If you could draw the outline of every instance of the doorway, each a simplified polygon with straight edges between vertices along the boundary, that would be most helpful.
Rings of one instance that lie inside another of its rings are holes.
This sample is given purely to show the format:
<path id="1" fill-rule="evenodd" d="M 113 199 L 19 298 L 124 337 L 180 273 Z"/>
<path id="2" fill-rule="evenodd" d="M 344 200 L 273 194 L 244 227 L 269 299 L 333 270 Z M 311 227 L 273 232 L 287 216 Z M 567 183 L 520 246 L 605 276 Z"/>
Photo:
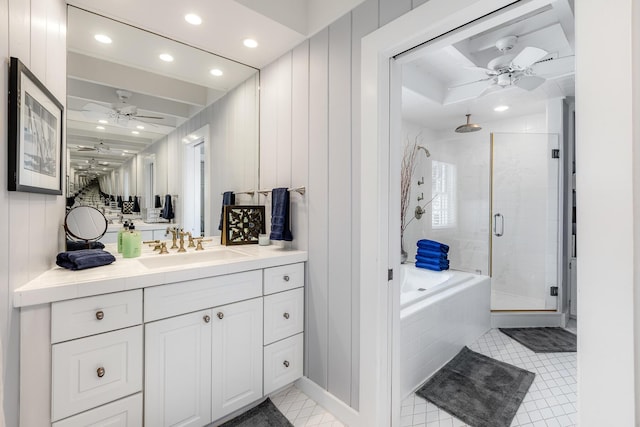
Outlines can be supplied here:
<path id="1" fill-rule="evenodd" d="M 183 229 L 195 236 L 204 236 L 210 234 L 210 223 L 208 213 L 209 209 L 208 204 L 209 172 L 207 158 L 209 140 L 208 125 L 183 138 L 183 157 L 184 161 L 183 190 L 184 197 L 183 208 Z"/>

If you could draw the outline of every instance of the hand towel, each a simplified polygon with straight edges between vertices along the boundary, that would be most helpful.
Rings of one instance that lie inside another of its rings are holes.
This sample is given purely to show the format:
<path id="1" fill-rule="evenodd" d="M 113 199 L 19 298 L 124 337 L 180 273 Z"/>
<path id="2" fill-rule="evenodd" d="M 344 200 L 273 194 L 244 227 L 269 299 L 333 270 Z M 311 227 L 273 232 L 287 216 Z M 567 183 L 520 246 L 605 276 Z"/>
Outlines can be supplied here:
<path id="1" fill-rule="evenodd" d="M 270 240 L 277 240 L 292 241 L 293 237 L 290 228 L 290 195 L 287 188 L 274 188 L 271 193 L 272 197 L 271 226 Z"/>
<path id="2" fill-rule="evenodd" d="M 445 253 L 438 250 L 428 250 L 420 248 L 418 248 L 417 251 L 417 255 L 423 257 L 427 258 L 440 259 L 444 259 L 446 260 L 448 255 Z"/>
<path id="3" fill-rule="evenodd" d="M 104 244 L 100 242 L 82 242 L 67 240 L 66 243 L 66 251 L 74 251 L 86 249 L 104 249 Z"/>
<path id="4" fill-rule="evenodd" d="M 162 208 L 161 199 L 159 195 L 155 195 L 154 200 L 154 208 Z"/>
<path id="5" fill-rule="evenodd" d="M 135 195 L 134 200 L 133 212 L 138 213 L 141 211 L 139 203 L 139 197 Z"/>
<path id="6" fill-rule="evenodd" d="M 171 195 L 167 194 L 165 197 L 165 201 L 163 209 L 161 215 L 161 217 L 165 219 L 170 220 L 174 218 L 174 214 L 173 210 L 172 201 Z"/>
<path id="7" fill-rule="evenodd" d="M 416 267 L 430 270 L 435 271 L 439 271 L 448 270 L 449 268 L 448 266 L 443 268 L 437 265 L 430 264 L 424 263 L 416 262 Z"/>
<path id="8" fill-rule="evenodd" d="M 100 249 L 82 249 L 84 250 L 62 252 L 57 255 L 56 264 L 61 267 L 73 270 L 79 270 L 101 266 L 110 264 L 115 261 L 115 257 L 108 252 Z"/>
<path id="9" fill-rule="evenodd" d="M 121 196 L 117 196 L 117 206 L 118 208 L 122 208 L 122 198 Z"/>
<path id="10" fill-rule="evenodd" d="M 449 246 L 445 244 L 435 241 L 426 239 L 422 239 L 417 242 L 417 247 L 420 248 L 430 250 L 439 250 L 447 254 L 449 250 Z"/>
<path id="11" fill-rule="evenodd" d="M 225 191 L 223 194 L 223 198 L 222 203 L 220 219 L 218 230 L 222 230 L 223 222 L 224 210 L 224 206 L 231 205 L 235 205 L 235 194 L 231 191 Z"/>

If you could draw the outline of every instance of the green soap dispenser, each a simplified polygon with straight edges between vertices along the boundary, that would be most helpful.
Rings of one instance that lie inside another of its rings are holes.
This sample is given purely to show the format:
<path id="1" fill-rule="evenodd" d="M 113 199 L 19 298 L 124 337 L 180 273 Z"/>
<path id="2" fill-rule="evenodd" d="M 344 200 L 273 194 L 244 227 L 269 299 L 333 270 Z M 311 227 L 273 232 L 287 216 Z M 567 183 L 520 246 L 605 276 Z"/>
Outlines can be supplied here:
<path id="1" fill-rule="evenodd" d="M 129 231 L 123 234 L 123 258 L 130 258 L 139 257 L 141 254 L 141 233 L 135 230 L 135 227 L 132 223 L 129 227 Z"/>
<path id="2" fill-rule="evenodd" d="M 117 238 L 117 252 L 119 253 L 123 253 L 123 237 L 124 233 L 128 232 L 128 228 L 129 226 L 128 221 L 125 221 L 123 227 L 118 231 Z"/>

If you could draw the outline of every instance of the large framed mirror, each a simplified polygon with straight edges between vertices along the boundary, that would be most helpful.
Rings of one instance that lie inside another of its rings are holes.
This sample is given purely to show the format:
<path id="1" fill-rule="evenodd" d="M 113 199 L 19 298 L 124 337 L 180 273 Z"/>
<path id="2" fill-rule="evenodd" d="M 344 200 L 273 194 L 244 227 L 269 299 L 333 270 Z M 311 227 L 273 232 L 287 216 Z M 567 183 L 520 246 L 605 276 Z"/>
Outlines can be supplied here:
<path id="1" fill-rule="evenodd" d="M 259 134 L 258 129 L 259 87 L 259 70 L 132 26 L 70 5 L 68 9 L 67 108 L 67 160 L 68 190 L 71 196 L 84 186 L 97 181 L 102 193 L 124 201 L 137 198 L 140 206 L 139 220 L 149 222 L 167 222 L 155 210 L 171 201 L 174 217 L 169 220 L 184 227 L 195 235 L 216 235 L 219 210 L 223 191 L 246 192 L 258 189 Z M 199 172 L 194 180 L 194 157 L 190 148 L 196 138 L 200 142 L 198 149 Z M 239 202 L 254 203 L 250 195 Z"/>

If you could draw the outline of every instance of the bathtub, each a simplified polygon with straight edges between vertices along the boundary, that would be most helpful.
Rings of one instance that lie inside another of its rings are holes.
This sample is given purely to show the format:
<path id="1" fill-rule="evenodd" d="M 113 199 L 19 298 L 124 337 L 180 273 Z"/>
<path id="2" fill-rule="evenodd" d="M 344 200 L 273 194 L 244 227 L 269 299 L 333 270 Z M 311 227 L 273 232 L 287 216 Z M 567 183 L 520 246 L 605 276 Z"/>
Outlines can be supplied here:
<path id="1" fill-rule="evenodd" d="M 402 264 L 400 271 L 401 292 L 400 301 L 401 307 L 400 318 L 400 388 L 403 399 L 416 390 L 432 375 L 452 358 L 466 345 L 471 344 L 490 329 L 490 277 L 452 270 L 437 272 L 416 268 L 414 264 Z"/>

